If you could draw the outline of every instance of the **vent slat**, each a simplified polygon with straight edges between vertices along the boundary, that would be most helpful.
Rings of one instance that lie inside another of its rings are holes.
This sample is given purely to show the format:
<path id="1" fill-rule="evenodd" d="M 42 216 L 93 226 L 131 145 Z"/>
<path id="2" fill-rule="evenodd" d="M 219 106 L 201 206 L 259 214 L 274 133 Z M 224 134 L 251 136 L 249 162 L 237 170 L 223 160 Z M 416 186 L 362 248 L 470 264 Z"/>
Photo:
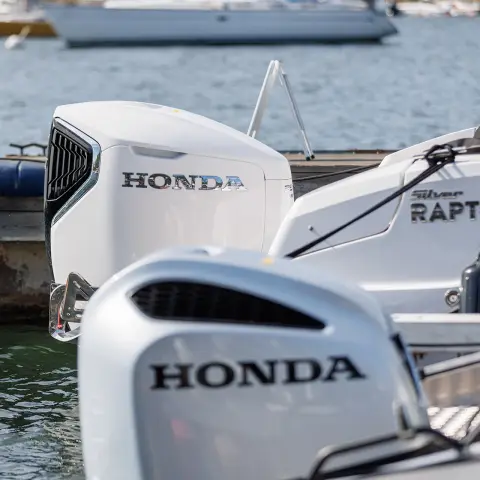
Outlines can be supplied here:
<path id="1" fill-rule="evenodd" d="M 140 311 L 151 318 L 184 321 L 202 321 L 212 323 L 231 323 L 314 329 L 324 329 L 325 323 L 296 310 L 262 298 L 238 291 L 213 285 L 190 282 L 166 282 L 151 284 L 143 287 L 133 294 L 131 298 Z"/>
<path id="2" fill-rule="evenodd" d="M 78 186 L 85 181 L 92 168 L 93 156 L 91 150 L 74 138 L 69 136 L 62 131 L 54 127 L 51 133 L 50 138 L 47 169 L 47 185 L 46 194 L 47 200 L 56 200 L 73 187 Z"/>

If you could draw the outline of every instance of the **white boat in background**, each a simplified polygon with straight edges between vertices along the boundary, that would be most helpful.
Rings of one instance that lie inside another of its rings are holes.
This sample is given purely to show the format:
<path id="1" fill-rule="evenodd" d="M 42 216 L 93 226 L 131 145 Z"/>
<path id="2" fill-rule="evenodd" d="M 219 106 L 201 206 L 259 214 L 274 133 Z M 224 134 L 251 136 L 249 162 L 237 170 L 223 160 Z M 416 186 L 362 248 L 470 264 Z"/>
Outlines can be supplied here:
<path id="1" fill-rule="evenodd" d="M 22 21 L 26 22 L 37 21 L 42 21 L 44 18 L 44 11 L 35 4 L 30 5 L 27 0 L 0 0 L 0 22 L 11 22 L 15 21 L 19 22 Z"/>
<path id="2" fill-rule="evenodd" d="M 209 0 L 111 0 L 106 2 L 58 3 L 50 2 L 44 4 L 45 14 L 68 47 L 153 45 L 170 44 L 252 44 L 275 43 L 378 41 L 387 36 L 396 34 L 397 30 L 388 18 L 384 9 L 376 9 L 374 0 L 233 0 L 226 1 Z"/>
<path id="3" fill-rule="evenodd" d="M 407 1 L 393 2 L 396 8 L 398 14 L 421 17 L 465 16 L 472 17 L 476 16 L 480 14 L 480 5 L 478 2 L 453 0 L 435 1 L 424 0 L 420 1 Z"/>

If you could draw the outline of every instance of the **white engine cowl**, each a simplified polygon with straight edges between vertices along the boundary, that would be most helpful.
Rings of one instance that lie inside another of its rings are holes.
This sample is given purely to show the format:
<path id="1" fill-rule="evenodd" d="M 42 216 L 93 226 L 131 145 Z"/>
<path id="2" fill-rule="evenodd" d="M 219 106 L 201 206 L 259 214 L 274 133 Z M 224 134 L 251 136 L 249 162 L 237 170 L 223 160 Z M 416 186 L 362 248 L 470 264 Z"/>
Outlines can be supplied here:
<path id="1" fill-rule="evenodd" d="M 143 103 L 110 101 L 67 105 L 56 108 L 50 137 L 45 190 L 46 241 L 51 261 L 54 280 L 63 284 L 71 271 L 78 271 L 97 287 L 119 270 L 149 253 L 168 246 L 204 243 L 264 251 L 268 249 L 286 213 L 294 202 L 290 168 L 285 157 L 262 143 L 234 129 L 192 113 L 168 107 Z"/>
<path id="2" fill-rule="evenodd" d="M 83 450 L 87 479 L 114 480 L 180 479 L 217 480 L 274 480 L 306 477 L 320 447 L 396 433 L 407 422 L 410 427 L 428 426 L 422 389 L 404 360 L 412 360 L 398 341 L 392 321 L 372 297 L 360 289 L 328 275 L 320 275 L 303 265 L 247 251 L 183 247 L 154 254 L 121 271 L 97 290 L 85 309 L 79 347 L 79 392 Z"/>

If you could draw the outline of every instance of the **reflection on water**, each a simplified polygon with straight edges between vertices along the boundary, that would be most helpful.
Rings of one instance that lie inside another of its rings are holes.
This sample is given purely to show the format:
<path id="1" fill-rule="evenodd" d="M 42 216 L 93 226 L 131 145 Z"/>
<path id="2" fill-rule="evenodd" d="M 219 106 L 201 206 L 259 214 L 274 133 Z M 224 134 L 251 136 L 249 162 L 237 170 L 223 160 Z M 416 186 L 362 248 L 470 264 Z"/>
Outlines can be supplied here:
<path id="1" fill-rule="evenodd" d="M 47 335 L 45 327 L 16 327 L 0 326 L 0 370 L 2 374 L 0 378 L 0 477 L 17 480 L 43 479 L 56 480 L 63 479 L 78 480 L 83 478 L 78 411 L 76 372 L 76 347 L 55 342 Z"/>

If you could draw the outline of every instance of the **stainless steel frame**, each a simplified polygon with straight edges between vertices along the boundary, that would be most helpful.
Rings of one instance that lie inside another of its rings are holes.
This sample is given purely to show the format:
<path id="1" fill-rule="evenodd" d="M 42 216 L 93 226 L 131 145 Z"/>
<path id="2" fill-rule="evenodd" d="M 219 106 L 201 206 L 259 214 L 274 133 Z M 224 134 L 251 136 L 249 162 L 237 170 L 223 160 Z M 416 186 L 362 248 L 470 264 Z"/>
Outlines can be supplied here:
<path id="1" fill-rule="evenodd" d="M 97 289 L 93 287 L 82 277 L 75 273 L 70 273 L 67 279 L 66 285 L 54 284 L 51 285 L 49 312 L 49 333 L 55 339 L 62 342 L 71 342 L 77 339 L 80 335 L 80 327 L 72 328 L 71 323 L 80 323 L 84 309 L 77 308 L 76 304 L 78 300 L 78 296 L 82 296 L 82 301 L 88 302 Z"/>
<path id="2" fill-rule="evenodd" d="M 295 100 L 292 89 L 285 71 L 284 70 L 281 62 L 273 59 L 270 63 L 260 91 L 254 111 L 247 133 L 250 137 L 255 138 L 258 132 L 266 109 L 268 104 L 268 99 L 272 89 L 279 78 L 281 84 L 284 88 L 294 117 L 298 127 L 303 142 L 305 155 L 307 160 L 313 160 L 315 157 L 309 142 L 306 132 L 305 127 Z"/>

